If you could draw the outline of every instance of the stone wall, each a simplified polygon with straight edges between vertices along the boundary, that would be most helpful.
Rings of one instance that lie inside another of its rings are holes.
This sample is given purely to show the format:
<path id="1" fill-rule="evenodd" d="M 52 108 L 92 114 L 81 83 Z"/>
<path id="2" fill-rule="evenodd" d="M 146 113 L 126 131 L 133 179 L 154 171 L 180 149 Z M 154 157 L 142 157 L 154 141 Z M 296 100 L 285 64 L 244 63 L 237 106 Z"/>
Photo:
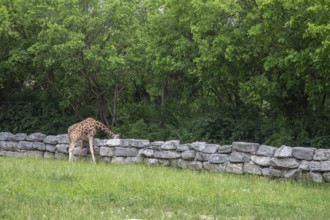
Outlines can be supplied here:
<path id="1" fill-rule="evenodd" d="M 204 142 L 198 142 L 182 144 L 177 140 L 151 142 L 148 140 L 124 139 L 106 139 L 106 140 L 94 139 L 94 150 L 97 160 L 112 163 L 123 164 L 142 163 L 150 165 L 157 165 L 172 166 L 197 170 L 206 170 L 218 172 L 225 172 L 239 174 L 248 174 L 266 176 L 278 178 L 309 178 L 316 182 L 330 182 L 330 149 L 318 149 L 314 148 L 282 146 L 278 148 L 272 146 L 262 145 L 256 143 L 238 142 L 234 142 L 230 145 L 209 144 Z M 60 135 L 51 135 L 47 136 L 40 133 L 34 133 L 29 135 L 24 133 L 14 134 L 6 132 L 0 132 L 0 156 L 33 157 L 63 159 L 68 159 L 68 146 L 69 142 L 66 134 Z M 86 146 L 81 153 L 79 146 L 74 149 L 75 159 L 78 159 L 80 154 L 84 157 L 90 158 L 88 147 Z"/>

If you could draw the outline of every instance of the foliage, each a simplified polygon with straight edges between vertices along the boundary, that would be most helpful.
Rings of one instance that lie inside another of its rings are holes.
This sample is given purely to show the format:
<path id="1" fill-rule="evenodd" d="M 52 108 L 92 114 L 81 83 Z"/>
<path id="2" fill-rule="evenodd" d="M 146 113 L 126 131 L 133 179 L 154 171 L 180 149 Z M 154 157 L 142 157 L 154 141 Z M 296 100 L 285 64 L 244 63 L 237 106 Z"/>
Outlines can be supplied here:
<path id="1" fill-rule="evenodd" d="M 46 0 L 40 1 L 0 0 L 0 97 L 1 119 L 0 129 L 15 132 L 42 131 L 46 133 L 64 132 L 71 123 L 90 116 L 98 118 L 128 138 L 169 139 L 179 139 L 183 141 L 201 140 L 226 143 L 236 140 L 248 140 L 276 145 L 311 145 L 317 147 L 329 147 L 330 87 L 330 24 L 329 1 L 309 0 L 285 0 L 236 1 L 214 0 L 205 1 L 191 0 L 184 1 L 166 0 L 149 1 L 145 0 L 124 1 Z"/>

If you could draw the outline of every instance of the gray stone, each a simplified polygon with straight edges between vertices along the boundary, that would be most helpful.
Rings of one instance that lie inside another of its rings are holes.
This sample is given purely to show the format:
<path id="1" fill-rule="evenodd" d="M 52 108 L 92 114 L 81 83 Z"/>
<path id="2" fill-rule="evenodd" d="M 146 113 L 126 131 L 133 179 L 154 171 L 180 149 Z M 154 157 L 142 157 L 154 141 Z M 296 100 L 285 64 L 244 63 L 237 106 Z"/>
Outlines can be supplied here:
<path id="1" fill-rule="evenodd" d="M 178 140 L 173 140 L 169 141 L 166 141 L 161 147 L 162 150 L 176 150 L 179 145 L 180 141 Z"/>
<path id="2" fill-rule="evenodd" d="M 323 181 L 323 177 L 321 173 L 319 173 L 311 172 L 310 175 L 311 179 L 315 182 L 322 183 Z"/>
<path id="3" fill-rule="evenodd" d="M 330 172 L 325 172 L 327 173 L 323 173 L 323 177 L 325 181 L 330 182 Z"/>
<path id="4" fill-rule="evenodd" d="M 18 149 L 25 150 L 31 150 L 32 148 L 32 142 L 26 141 L 20 141 L 18 144 Z"/>
<path id="5" fill-rule="evenodd" d="M 321 171 L 321 162 L 315 161 L 311 161 L 309 165 L 310 170 L 313 171 Z"/>
<path id="6" fill-rule="evenodd" d="M 138 154 L 142 156 L 143 157 L 153 157 L 154 155 L 154 150 L 150 149 L 141 149 Z"/>
<path id="7" fill-rule="evenodd" d="M 260 156 L 273 157 L 277 148 L 276 148 L 272 146 L 264 145 L 260 145 L 258 150 L 256 154 Z"/>
<path id="8" fill-rule="evenodd" d="M 135 157 L 128 157 L 125 159 L 125 163 L 128 164 L 138 164 L 143 162 L 143 158 L 139 156 Z"/>
<path id="9" fill-rule="evenodd" d="M 113 157 L 111 161 L 111 163 L 116 164 L 125 164 L 125 157 Z"/>
<path id="10" fill-rule="evenodd" d="M 14 135 L 12 133 L 6 132 L 0 132 L 0 141 L 10 141 L 14 139 Z"/>
<path id="11" fill-rule="evenodd" d="M 138 152 L 139 151 L 135 148 L 119 147 L 118 147 L 115 149 L 114 156 L 119 157 L 133 157 L 137 156 Z"/>
<path id="12" fill-rule="evenodd" d="M 189 162 L 185 160 L 181 159 L 178 159 L 177 164 L 178 167 L 183 168 L 188 168 L 188 166 Z"/>
<path id="13" fill-rule="evenodd" d="M 170 166 L 171 165 L 171 161 L 166 159 L 159 159 L 159 164 L 162 166 Z"/>
<path id="14" fill-rule="evenodd" d="M 204 169 L 206 170 L 218 172 L 224 172 L 226 167 L 226 164 L 216 164 L 208 162 L 204 162 L 203 165 Z"/>
<path id="15" fill-rule="evenodd" d="M 39 132 L 31 134 L 25 139 L 28 141 L 38 142 L 42 142 L 46 136 L 46 135 Z"/>
<path id="16" fill-rule="evenodd" d="M 93 146 L 99 146 L 97 147 L 107 146 L 107 140 L 100 139 L 96 138 L 94 138 L 93 141 Z"/>
<path id="17" fill-rule="evenodd" d="M 196 151 L 194 150 L 189 150 L 182 152 L 182 153 L 181 155 L 182 159 L 187 160 L 192 160 L 194 159 L 196 155 Z"/>
<path id="18" fill-rule="evenodd" d="M 330 171 L 330 161 L 321 161 L 321 171 Z"/>
<path id="19" fill-rule="evenodd" d="M 203 164 L 201 162 L 197 161 L 192 161 L 194 162 L 191 162 L 188 164 L 188 168 L 194 170 L 202 170 L 203 168 Z"/>
<path id="20" fill-rule="evenodd" d="M 227 171 L 225 172 L 239 174 L 243 174 L 243 164 L 241 163 L 228 163 L 225 170 Z"/>
<path id="21" fill-rule="evenodd" d="M 155 158 L 166 159 L 173 159 L 180 158 L 181 156 L 178 152 L 174 151 L 156 151 L 154 152 L 154 156 Z"/>
<path id="22" fill-rule="evenodd" d="M 21 158 L 26 156 L 27 155 L 26 152 L 18 152 L 6 151 L 4 155 L 4 156 L 11 157 L 20 157 Z"/>
<path id="23" fill-rule="evenodd" d="M 154 158 L 145 158 L 144 161 L 145 164 L 150 165 L 158 165 L 159 164 L 159 160 Z"/>
<path id="24" fill-rule="evenodd" d="M 229 155 L 225 154 L 212 154 L 210 155 L 209 155 L 208 159 L 210 163 L 217 163 L 215 164 L 221 163 L 225 163 L 229 161 Z"/>
<path id="25" fill-rule="evenodd" d="M 232 151 L 232 146 L 230 145 L 223 145 L 219 146 L 219 147 L 217 151 L 218 153 L 222 154 L 231 153 Z"/>
<path id="26" fill-rule="evenodd" d="M 54 157 L 57 159 L 68 159 L 68 158 L 67 154 L 61 153 L 56 151 Z"/>
<path id="27" fill-rule="evenodd" d="M 210 159 L 208 159 L 210 155 L 210 154 L 200 152 L 196 152 L 196 155 L 195 160 L 200 161 L 207 161 Z"/>
<path id="28" fill-rule="evenodd" d="M 318 149 L 317 151 L 316 149 L 313 159 L 316 160 L 320 161 L 323 160 L 329 160 L 330 158 L 330 149 Z"/>
<path id="29" fill-rule="evenodd" d="M 314 151 L 315 153 L 316 148 L 297 147 L 294 147 L 292 151 L 293 158 L 294 157 L 298 159 L 305 160 L 312 160 L 314 156 Z"/>
<path id="30" fill-rule="evenodd" d="M 270 168 L 266 167 L 268 168 L 263 168 L 262 171 L 262 175 L 265 176 L 269 176 L 270 170 Z"/>
<path id="31" fill-rule="evenodd" d="M 43 152 L 41 151 L 28 151 L 26 152 L 27 156 L 27 157 L 34 158 L 42 158 L 43 156 Z"/>
<path id="32" fill-rule="evenodd" d="M 107 146 L 114 147 L 122 146 L 121 143 L 122 145 L 122 140 L 120 139 L 107 139 L 105 143 L 103 143 Z"/>
<path id="33" fill-rule="evenodd" d="M 296 179 L 301 177 L 302 175 L 302 173 L 300 169 L 289 169 L 291 170 L 287 170 L 283 171 L 283 174 L 284 178 L 294 178 Z"/>
<path id="34" fill-rule="evenodd" d="M 163 141 L 155 141 L 150 144 L 151 148 L 157 150 L 161 150 L 161 146 L 166 142 Z"/>
<path id="35" fill-rule="evenodd" d="M 145 148 L 150 146 L 150 141 L 148 140 L 138 140 L 134 139 L 130 142 L 130 146 L 132 147 L 141 148 Z"/>
<path id="36" fill-rule="evenodd" d="M 67 134 L 59 134 L 61 135 L 57 135 L 56 138 L 56 142 L 59 144 L 69 144 L 69 139 Z"/>
<path id="37" fill-rule="evenodd" d="M 263 166 L 270 166 L 271 164 L 270 162 L 271 158 L 266 156 L 258 156 L 252 155 L 251 158 L 252 161 L 256 164 Z"/>
<path id="38" fill-rule="evenodd" d="M 0 148 L 7 151 L 17 151 L 18 142 L 17 144 L 17 142 L 7 141 L 0 141 Z"/>
<path id="39" fill-rule="evenodd" d="M 270 177 L 274 177 L 281 178 L 282 176 L 282 172 L 283 174 L 282 170 L 275 169 L 273 168 L 269 168 L 268 174 Z"/>
<path id="40" fill-rule="evenodd" d="M 230 156 L 229 160 L 231 161 L 229 162 L 249 162 L 251 158 L 251 155 L 245 153 L 233 151 Z"/>
<path id="41" fill-rule="evenodd" d="M 246 173 L 256 175 L 262 175 L 262 168 L 259 166 L 255 164 L 249 163 L 245 163 L 243 169 L 244 173 Z"/>
<path id="42" fill-rule="evenodd" d="M 57 144 L 56 147 L 56 151 L 59 153 L 68 153 L 68 144 Z M 56 155 L 55 156 L 56 158 Z"/>
<path id="43" fill-rule="evenodd" d="M 299 169 L 306 171 L 310 171 L 310 161 L 308 161 L 304 160 L 300 162 L 302 163 L 299 165 Z"/>
<path id="44" fill-rule="evenodd" d="M 55 145 L 46 144 L 45 146 L 46 150 L 46 151 L 51 152 L 55 152 L 56 150 L 56 149 Z"/>
<path id="45" fill-rule="evenodd" d="M 107 147 L 101 146 L 100 149 L 100 156 L 109 157 L 115 156 L 114 155 L 114 150 L 115 152 L 114 148 Z"/>
<path id="46" fill-rule="evenodd" d="M 277 167 L 284 168 L 288 168 L 292 169 L 294 168 L 298 168 L 300 164 L 299 161 L 293 158 L 272 158 L 271 161 L 271 165 Z"/>
<path id="47" fill-rule="evenodd" d="M 260 145 L 257 143 L 241 142 L 233 142 L 232 145 L 233 150 L 240 151 L 238 152 L 243 152 L 252 154 L 256 154 L 257 151 Z"/>
<path id="48" fill-rule="evenodd" d="M 181 152 L 190 150 L 191 149 L 191 145 L 189 144 L 180 144 L 179 146 L 178 144 L 177 151 Z"/>
<path id="49" fill-rule="evenodd" d="M 50 152 L 46 152 L 48 151 L 44 152 L 44 158 L 47 159 L 53 159 L 54 157 L 54 153 Z"/>
<path id="50" fill-rule="evenodd" d="M 27 134 L 25 133 L 18 133 L 14 135 L 14 140 L 17 141 L 25 141 L 27 137 Z"/>
<path id="51" fill-rule="evenodd" d="M 287 158 L 292 157 L 292 147 L 287 146 L 283 145 L 280 148 L 275 151 L 274 157 L 279 158 Z"/>
<path id="52" fill-rule="evenodd" d="M 57 136 L 53 135 L 48 135 L 50 136 L 46 136 L 43 141 L 45 144 L 51 144 L 56 145 L 57 143 Z"/>
<path id="53" fill-rule="evenodd" d="M 191 147 L 196 150 L 204 153 L 207 153 L 211 154 L 217 152 L 217 151 L 220 146 L 221 145 L 215 144 L 208 144 L 205 142 L 196 142 L 192 143 Z"/>
<path id="54" fill-rule="evenodd" d="M 42 142 L 33 142 L 32 145 L 33 145 L 33 149 L 40 150 L 41 151 L 45 151 L 46 149 L 46 145 Z"/>
<path id="55" fill-rule="evenodd" d="M 75 147 L 73 150 L 73 155 L 78 156 L 87 156 L 87 150 L 88 152 L 87 148 L 80 149 L 82 148 L 80 147 Z"/>

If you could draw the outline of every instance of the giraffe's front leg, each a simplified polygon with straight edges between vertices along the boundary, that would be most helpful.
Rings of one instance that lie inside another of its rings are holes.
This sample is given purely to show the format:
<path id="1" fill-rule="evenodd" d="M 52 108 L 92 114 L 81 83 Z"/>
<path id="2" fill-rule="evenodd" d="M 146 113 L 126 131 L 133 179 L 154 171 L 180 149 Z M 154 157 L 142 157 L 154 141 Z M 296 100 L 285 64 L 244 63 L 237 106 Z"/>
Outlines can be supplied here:
<path id="1" fill-rule="evenodd" d="M 74 142 L 70 142 L 69 149 L 68 148 L 69 154 L 69 161 L 72 161 L 73 157 L 73 150 L 75 146 L 76 143 Z"/>
<path id="2" fill-rule="evenodd" d="M 96 163 L 95 157 L 94 156 L 93 141 L 93 137 L 91 136 L 88 137 L 89 141 L 90 151 L 92 156 L 93 162 Z"/>

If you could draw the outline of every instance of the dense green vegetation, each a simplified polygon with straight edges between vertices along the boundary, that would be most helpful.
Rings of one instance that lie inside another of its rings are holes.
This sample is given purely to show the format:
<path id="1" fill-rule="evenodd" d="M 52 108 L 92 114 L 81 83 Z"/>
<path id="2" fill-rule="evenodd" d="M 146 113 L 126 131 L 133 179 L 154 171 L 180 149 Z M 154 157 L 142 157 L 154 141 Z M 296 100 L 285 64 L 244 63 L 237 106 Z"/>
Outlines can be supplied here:
<path id="1" fill-rule="evenodd" d="M 99 164 L 91 166 L 89 162 L 82 162 L 68 163 L 67 161 L 8 158 L 0 157 L 0 219 L 145 219 L 225 219 L 229 218 L 250 219 L 329 219 L 330 192 L 328 184 L 319 184 L 311 182 L 281 181 L 254 176 L 231 175 L 222 173 L 200 172 L 161 167 L 151 167 L 139 165 L 115 165 Z"/>
<path id="2" fill-rule="evenodd" d="M 92 0 L 0 0 L 0 131 L 31 132 L 39 131 L 49 134 L 64 133 L 70 124 L 90 116 L 97 118 L 121 133 L 124 138 L 179 139 L 183 142 L 199 140 L 224 143 L 241 140 L 277 145 L 281 144 L 326 147 L 330 147 L 330 4 L 329 0 L 210 0 L 206 1 L 196 0 L 114 0 L 110 1 Z"/>

